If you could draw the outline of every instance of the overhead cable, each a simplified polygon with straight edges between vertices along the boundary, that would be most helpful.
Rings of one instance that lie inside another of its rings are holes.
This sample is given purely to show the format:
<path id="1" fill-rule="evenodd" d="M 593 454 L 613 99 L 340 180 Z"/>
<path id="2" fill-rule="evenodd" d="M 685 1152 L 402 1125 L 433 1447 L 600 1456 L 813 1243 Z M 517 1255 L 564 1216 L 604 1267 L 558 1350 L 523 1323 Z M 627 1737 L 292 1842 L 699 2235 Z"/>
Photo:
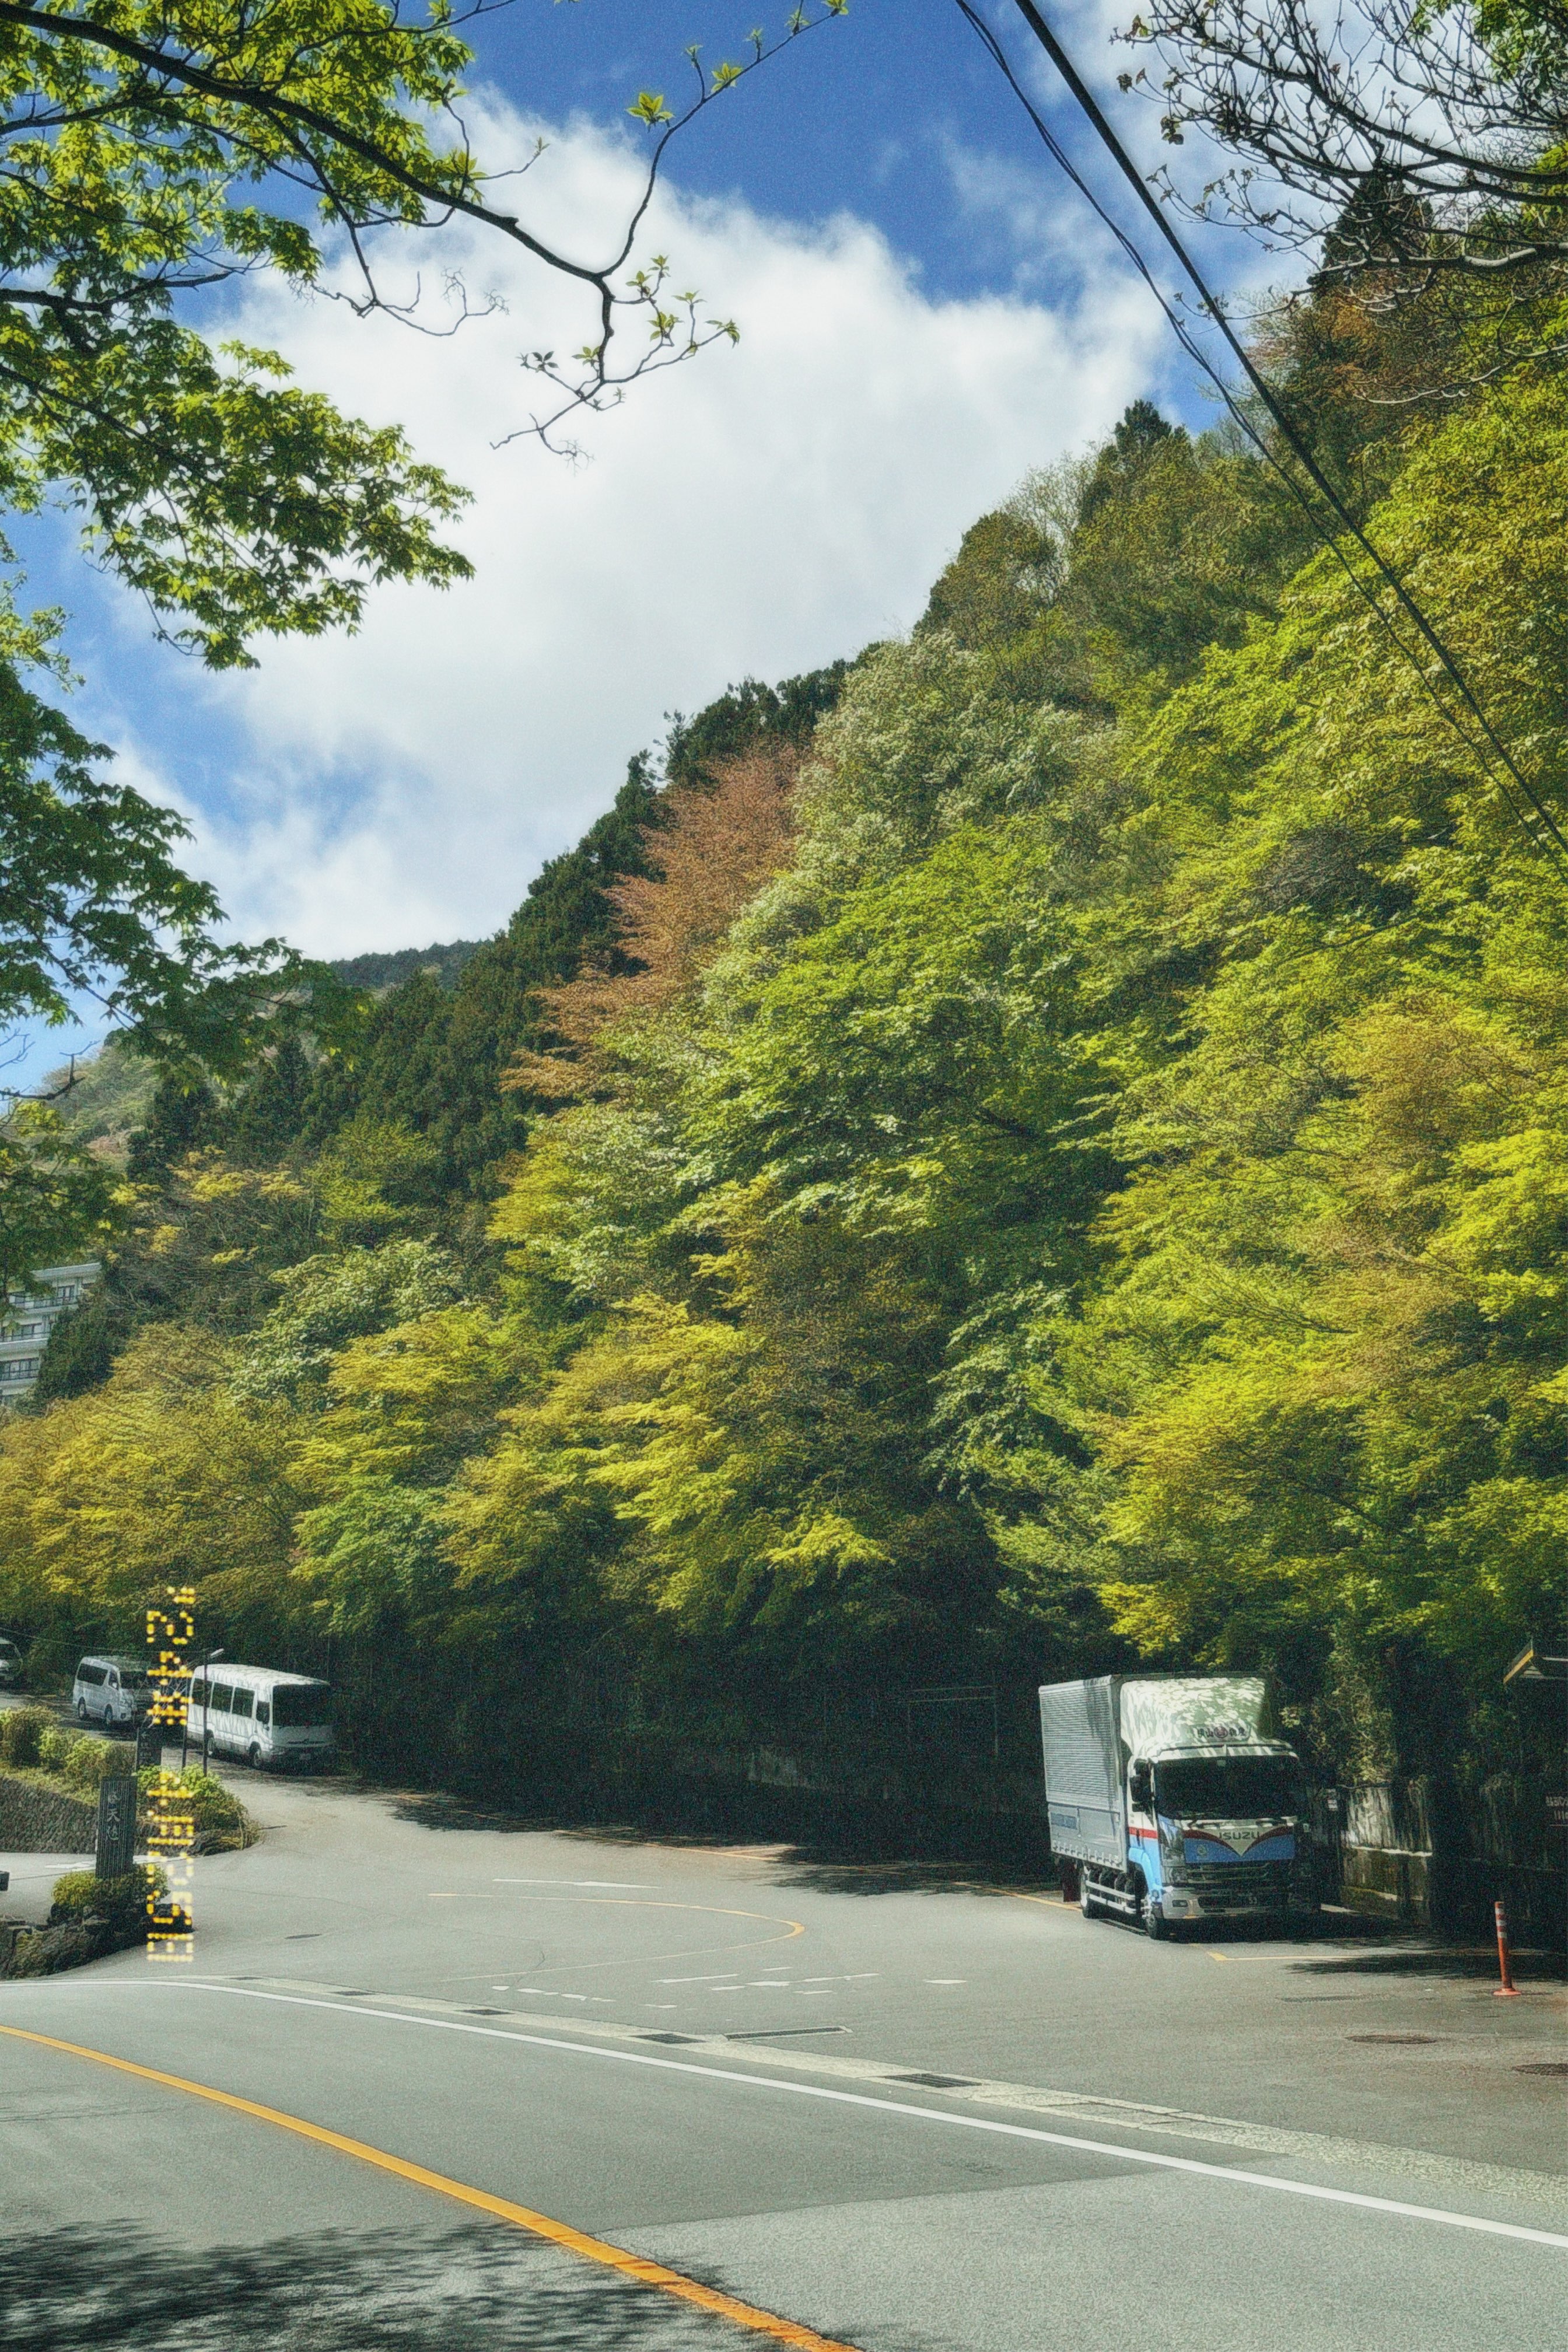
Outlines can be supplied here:
<path id="1" fill-rule="evenodd" d="M 971 0 L 954 1 L 1015 93 L 1048 152 L 1111 235 L 1156 301 L 1183 347 L 1217 389 L 1228 411 L 1285 486 L 1405 661 L 1445 720 L 1475 758 L 1533 847 L 1568 872 L 1568 838 L 1491 722 L 1457 658 L 1412 593 L 1345 505 L 1271 386 L 1256 366 L 1165 213 L 1152 195 L 1072 61 L 1032 0 L 1015 0 L 1020 12 L 1173 255 L 1285 442 L 1347 536 L 1365 553 L 1440 665 L 1481 732 L 1480 743 L 1439 692 L 1422 660 L 1394 625 L 1378 593 L 1359 572 L 1291 469 L 1285 465 L 1191 331 L 1187 319 L 1158 281 L 1140 248 L 1092 189 L 1025 90 L 994 30 Z"/>

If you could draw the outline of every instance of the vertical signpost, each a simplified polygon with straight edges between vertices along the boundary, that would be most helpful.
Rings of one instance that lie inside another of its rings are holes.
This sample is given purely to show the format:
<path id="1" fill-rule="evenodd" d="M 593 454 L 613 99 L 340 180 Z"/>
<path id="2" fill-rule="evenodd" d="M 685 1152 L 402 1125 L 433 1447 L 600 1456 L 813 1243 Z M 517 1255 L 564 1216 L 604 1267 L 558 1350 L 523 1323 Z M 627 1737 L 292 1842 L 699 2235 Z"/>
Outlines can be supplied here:
<path id="1" fill-rule="evenodd" d="M 149 1887 L 147 1954 L 150 1960 L 189 1963 L 194 1958 L 193 1916 L 190 1901 L 195 1822 L 189 1798 L 178 1776 L 162 1767 L 162 1741 L 184 1727 L 195 1628 L 193 1587 L 165 1588 L 167 1606 L 148 1608 L 147 1642 L 153 1659 L 149 1672 L 154 1693 L 148 1718 L 158 1738 L 158 1778 L 152 1795 L 148 1851 L 150 1858 L 162 1864 L 169 1882 L 166 1893 Z"/>
<path id="2" fill-rule="evenodd" d="M 100 1780 L 99 1791 L 95 1873 L 100 1879 L 116 1879 L 127 1876 L 134 1865 L 137 1783 L 133 1774 L 124 1771 Z"/>

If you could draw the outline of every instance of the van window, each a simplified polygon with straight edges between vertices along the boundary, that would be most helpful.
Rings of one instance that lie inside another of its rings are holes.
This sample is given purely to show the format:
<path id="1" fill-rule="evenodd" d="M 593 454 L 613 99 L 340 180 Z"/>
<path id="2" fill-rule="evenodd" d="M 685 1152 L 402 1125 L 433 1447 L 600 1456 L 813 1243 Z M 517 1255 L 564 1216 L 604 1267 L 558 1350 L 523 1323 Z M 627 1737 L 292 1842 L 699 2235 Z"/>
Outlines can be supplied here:
<path id="1" fill-rule="evenodd" d="M 232 1686 L 215 1682 L 212 1686 L 208 1704 L 212 1708 L 221 1711 L 228 1711 L 232 1709 L 235 1694 Z"/>
<path id="2" fill-rule="evenodd" d="M 279 1685 L 273 1692 L 274 1722 L 277 1727 L 306 1727 L 324 1726 L 330 1722 L 332 1693 L 324 1684 Z"/>
<path id="3" fill-rule="evenodd" d="M 268 1701 L 265 1699 L 258 1699 L 255 1709 L 255 1719 L 258 1724 L 263 1726 L 268 1725 L 270 1720 L 270 1708 Z"/>
<path id="4" fill-rule="evenodd" d="M 232 1711 L 237 1717 L 250 1717 L 254 1702 L 254 1691 L 248 1687 L 239 1685 L 233 1692 Z"/>
<path id="5" fill-rule="evenodd" d="M 189 1695 L 188 1704 L 192 1706 L 205 1706 L 206 1703 L 206 1683 L 200 1675 L 193 1678 Z"/>
<path id="6" fill-rule="evenodd" d="M 84 1660 L 77 1669 L 77 1680 L 93 1686 L 102 1685 L 106 1678 L 106 1669 Z"/>

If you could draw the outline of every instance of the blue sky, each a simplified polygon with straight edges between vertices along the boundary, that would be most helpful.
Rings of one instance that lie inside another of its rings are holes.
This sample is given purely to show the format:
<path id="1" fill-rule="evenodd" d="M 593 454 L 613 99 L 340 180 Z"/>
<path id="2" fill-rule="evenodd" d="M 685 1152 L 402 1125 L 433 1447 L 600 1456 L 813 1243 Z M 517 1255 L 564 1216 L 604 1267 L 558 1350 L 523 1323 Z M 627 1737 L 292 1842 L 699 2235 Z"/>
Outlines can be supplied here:
<path id="1" fill-rule="evenodd" d="M 742 343 L 647 387 L 584 434 L 585 463 L 569 467 L 527 441 L 494 448 L 528 414 L 522 349 L 584 339 L 567 289 L 479 237 L 387 257 L 392 271 L 454 267 L 505 297 L 505 313 L 438 341 L 250 286 L 221 323 L 285 352 L 300 374 L 359 413 L 398 422 L 476 492 L 459 536 L 479 568 L 473 586 L 452 593 L 382 590 L 358 639 L 264 648 L 258 671 L 217 680 L 153 641 L 145 613 L 84 566 L 63 523 L 44 523 L 19 535 L 36 596 L 68 607 L 78 722 L 115 747 L 127 779 L 183 809 L 195 834 L 189 862 L 216 881 L 240 933 L 282 932 L 316 954 L 484 934 L 502 922 L 544 857 L 570 845 L 615 793 L 628 756 L 735 677 L 785 675 L 909 625 L 963 528 L 1026 471 L 1091 443 L 1141 392 L 1201 426 L 1214 413 L 1142 293 L 1052 163 L 952 0 L 852 0 L 847 16 L 823 25 L 707 112 L 671 151 L 668 193 L 648 233 L 742 330 Z M 740 51 L 755 14 L 727 0 L 516 0 L 473 27 L 476 147 L 503 163 L 542 129 L 551 150 L 518 193 L 569 244 L 621 216 L 641 139 L 624 110 L 642 87 L 680 96 L 690 40 L 710 64 Z M 1162 159 L 1151 107 L 1115 93 L 1114 5 L 1080 5 L 1055 20 L 1148 168 Z M 1103 189 L 1115 184 L 1011 8 L 994 17 L 1063 134 Z M 1201 231 L 1203 258 L 1221 279 L 1258 263 L 1232 242 Z M 31 1066 L 48 1066 L 74 1038 L 34 1039 Z"/>
<path id="2" fill-rule="evenodd" d="M 671 152 L 674 175 L 691 191 L 716 196 L 741 191 L 758 208 L 802 221 L 846 208 L 879 226 L 893 245 L 917 259 L 924 285 L 934 295 L 963 295 L 1007 282 L 1029 258 L 1003 231 L 979 237 L 953 205 L 943 157 L 952 148 L 1005 162 L 1047 184 L 1054 174 L 1034 132 L 952 0 L 852 0 L 847 16 L 819 26 L 754 77 L 731 104 L 713 108 Z M 689 84 L 685 44 L 699 42 L 706 63 L 746 53 L 742 35 L 755 23 L 773 37 L 785 12 L 759 15 L 728 0 L 671 0 L 651 8 L 638 0 L 521 0 L 476 32 L 487 70 L 516 100 L 558 120 L 576 110 L 614 121 L 640 88 L 665 90 L 674 105 Z M 1016 61 L 1028 63 L 1035 88 L 1053 96 L 1022 19 L 1004 5 L 992 12 Z M 1103 19 L 1087 11 L 1078 20 L 1086 57 L 1107 51 Z M 1141 100 L 1125 110 L 1140 123 L 1151 111 Z M 1041 186 L 1052 203 L 1066 192 Z"/>

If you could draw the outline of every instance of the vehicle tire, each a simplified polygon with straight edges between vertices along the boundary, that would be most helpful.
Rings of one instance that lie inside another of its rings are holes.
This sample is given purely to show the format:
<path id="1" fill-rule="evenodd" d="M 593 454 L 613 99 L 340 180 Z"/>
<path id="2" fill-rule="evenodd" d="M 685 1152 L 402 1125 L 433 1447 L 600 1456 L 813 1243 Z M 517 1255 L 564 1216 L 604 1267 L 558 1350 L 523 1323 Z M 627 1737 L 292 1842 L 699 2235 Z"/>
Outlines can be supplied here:
<path id="1" fill-rule="evenodd" d="M 1169 1932 L 1168 1926 L 1158 1906 L 1144 1893 L 1142 1908 L 1142 1919 L 1145 1933 L 1152 1940 L 1165 1939 Z"/>
<path id="2" fill-rule="evenodd" d="M 1089 1888 L 1088 1870 L 1078 1882 L 1078 1906 L 1086 1919 L 1094 1919 L 1097 1916 L 1094 1906 L 1094 1897 Z"/>
<path id="3" fill-rule="evenodd" d="M 258 1744 L 253 1742 L 247 1753 L 247 1764 L 252 1770 L 259 1772 L 262 1768 L 262 1755 Z"/>
<path id="4" fill-rule="evenodd" d="M 79 1698 L 76 1704 L 76 1712 L 79 1722 L 85 1726 L 88 1720 L 88 1712 L 85 1701 Z"/>
<path id="5" fill-rule="evenodd" d="M 204 1734 L 202 1748 L 204 1767 L 209 1769 L 216 1751 L 214 1737 L 210 1730 Z"/>

